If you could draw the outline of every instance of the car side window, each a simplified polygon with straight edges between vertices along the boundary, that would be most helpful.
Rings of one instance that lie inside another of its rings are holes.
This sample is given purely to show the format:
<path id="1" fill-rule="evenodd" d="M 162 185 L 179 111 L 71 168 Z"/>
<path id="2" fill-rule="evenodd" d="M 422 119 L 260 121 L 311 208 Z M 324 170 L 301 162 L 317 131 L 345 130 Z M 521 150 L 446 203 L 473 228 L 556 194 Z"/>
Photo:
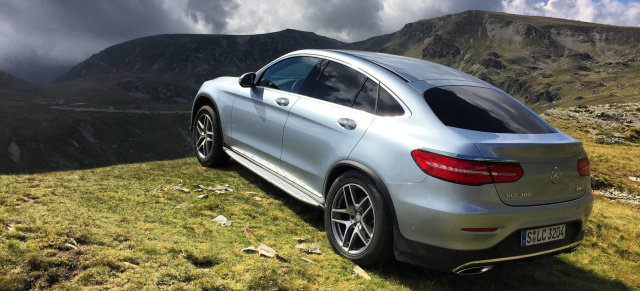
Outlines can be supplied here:
<path id="1" fill-rule="evenodd" d="M 376 101 L 378 94 L 378 83 L 368 78 L 358 94 L 352 106 L 352 108 L 364 111 L 369 113 L 376 114 Z"/>
<path id="2" fill-rule="evenodd" d="M 379 92 L 379 96 L 377 104 L 377 115 L 382 116 L 400 116 L 405 114 L 404 110 L 402 106 L 398 102 L 387 90 L 380 86 Z"/>
<path id="3" fill-rule="evenodd" d="M 319 99 L 346 106 L 350 106 L 356 94 L 364 82 L 366 78 L 364 75 L 344 65 L 334 62 L 330 62 L 326 67 L 320 76 L 310 96 Z"/>
<path id="4" fill-rule="evenodd" d="M 266 69 L 262 75 L 258 85 L 259 86 L 267 87 L 295 93 L 299 93 L 300 88 L 311 71 L 320 60 L 320 59 L 312 57 L 292 57 L 279 62 Z"/>

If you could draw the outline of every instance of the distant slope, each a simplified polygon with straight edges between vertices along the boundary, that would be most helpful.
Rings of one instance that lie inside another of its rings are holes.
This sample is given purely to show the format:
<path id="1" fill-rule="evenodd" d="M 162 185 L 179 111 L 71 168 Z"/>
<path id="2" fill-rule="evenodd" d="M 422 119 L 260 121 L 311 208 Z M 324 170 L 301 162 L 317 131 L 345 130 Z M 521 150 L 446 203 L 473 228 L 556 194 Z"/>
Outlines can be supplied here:
<path id="1" fill-rule="evenodd" d="M 640 83 L 636 77 L 640 72 L 640 27 L 621 27 L 542 17 L 524 16 L 482 11 L 469 11 L 407 24 L 399 31 L 392 34 L 374 38 L 353 44 L 355 48 L 408 56 L 432 61 L 450 66 L 474 75 L 492 83 L 530 104 L 543 104 L 556 101 L 605 103 L 609 102 L 639 100 Z"/>
<path id="2" fill-rule="evenodd" d="M 75 66 L 56 80 L 56 83 L 82 80 L 84 82 L 90 82 L 94 80 L 106 80 L 107 84 L 111 83 L 117 88 L 125 90 L 138 96 L 191 99 L 202 82 L 223 75 L 237 75 L 258 69 L 279 56 L 294 50 L 309 48 L 340 48 L 347 47 L 344 43 L 309 32 L 305 32 L 288 29 L 283 31 L 258 35 L 237 36 L 231 35 L 161 35 L 142 38 L 115 45 L 106 49 Z M 185 96 L 177 88 L 184 90 L 192 90 Z"/>
<path id="3" fill-rule="evenodd" d="M 31 92 L 34 92 L 39 86 L 28 82 L 10 74 L 2 71 L 0 71 L 0 100 L 14 99 L 18 99 L 22 96 Z"/>

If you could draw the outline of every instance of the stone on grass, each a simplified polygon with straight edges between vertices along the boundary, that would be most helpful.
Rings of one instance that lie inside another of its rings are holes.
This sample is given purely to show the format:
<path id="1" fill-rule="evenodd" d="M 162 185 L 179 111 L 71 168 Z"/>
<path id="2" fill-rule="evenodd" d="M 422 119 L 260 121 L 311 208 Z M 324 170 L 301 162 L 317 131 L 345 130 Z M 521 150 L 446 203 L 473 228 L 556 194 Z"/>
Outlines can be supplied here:
<path id="1" fill-rule="evenodd" d="M 634 182 L 640 182 L 640 178 L 638 177 L 632 176 L 627 177 L 630 178 L 628 179 Z"/>
<path id="2" fill-rule="evenodd" d="M 308 246 L 305 244 L 300 244 L 295 246 L 294 249 L 300 251 L 305 252 L 311 254 L 321 254 L 321 249 L 320 245 L 316 244 L 317 243 L 312 243 L 312 244 Z"/>
<path id="3" fill-rule="evenodd" d="M 310 253 L 317 254 L 321 254 L 321 249 L 320 245 L 316 244 L 317 243 L 312 243 L 309 247 L 308 252 Z"/>
<path id="4" fill-rule="evenodd" d="M 250 247 L 243 248 L 241 251 L 245 253 L 256 253 L 259 251 L 253 246 L 248 246 Z"/>
<path id="5" fill-rule="evenodd" d="M 223 226 L 230 226 L 232 225 L 232 221 L 228 219 L 222 215 L 218 215 L 218 216 L 211 220 L 222 225 Z"/>
<path id="6" fill-rule="evenodd" d="M 202 189 L 194 189 L 194 192 L 201 192 L 204 190 Z"/>
<path id="7" fill-rule="evenodd" d="M 203 195 L 199 195 L 198 198 L 199 199 L 204 199 L 208 198 L 208 195 L 206 194 L 201 194 Z"/>
<path id="8" fill-rule="evenodd" d="M 293 237 L 292 239 L 297 242 L 300 243 L 306 242 L 305 241 L 305 239 L 303 238 L 297 237 Z"/>
<path id="9" fill-rule="evenodd" d="M 371 278 L 361 267 L 356 265 L 354 268 L 354 270 L 355 274 L 367 280 L 371 280 Z"/>
<path id="10" fill-rule="evenodd" d="M 318 264 L 312 260 L 305 257 L 301 257 L 302 260 L 309 263 L 316 264 Z"/>
<path id="11" fill-rule="evenodd" d="M 76 246 L 72 244 L 68 243 L 64 245 L 70 249 L 74 250 L 77 249 L 77 246 Z"/>
<path id="12" fill-rule="evenodd" d="M 257 200 L 258 201 L 263 199 L 260 197 L 253 197 L 253 200 Z"/>
<path id="13" fill-rule="evenodd" d="M 276 256 L 277 254 L 277 252 L 273 249 L 270 247 L 263 244 L 262 244 L 257 248 L 259 255 L 268 257 L 272 258 Z"/>
<path id="14" fill-rule="evenodd" d="M 124 267 L 132 268 L 136 268 L 136 270 L 139 266 L 135 264 L 124 261 L 123 264 L 124 265 L 126 266 Z"/>

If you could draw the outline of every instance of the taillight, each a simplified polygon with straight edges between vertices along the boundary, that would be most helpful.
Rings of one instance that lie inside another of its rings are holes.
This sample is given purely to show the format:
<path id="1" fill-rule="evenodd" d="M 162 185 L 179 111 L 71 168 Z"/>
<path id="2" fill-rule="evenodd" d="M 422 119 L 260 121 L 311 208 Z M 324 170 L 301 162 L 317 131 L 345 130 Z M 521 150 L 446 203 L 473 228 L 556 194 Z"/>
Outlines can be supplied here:
<path id="1" fill-rule="evenodd" d="M 579 159 L 577 165 L 578 170 L 581 176 L 586 176 L 590 175 L 590 164 L 587 156 L 583 158 Z"/>
<path id="2" fill-rule="evenodd" d="M 523 175 L 523 171 L 520 165 L 516 163 L 501 163 L 482 161 L 467 160 L 449 157 L 433 153 L 420 150 L 414 150 L 411 154 L 416 164 L 420 167 L 422 171 L 431 176 L 444 180 L 457 183 L 471 185 L 481 185 L 491 183 L 512 182 L 517 180 Z"/>

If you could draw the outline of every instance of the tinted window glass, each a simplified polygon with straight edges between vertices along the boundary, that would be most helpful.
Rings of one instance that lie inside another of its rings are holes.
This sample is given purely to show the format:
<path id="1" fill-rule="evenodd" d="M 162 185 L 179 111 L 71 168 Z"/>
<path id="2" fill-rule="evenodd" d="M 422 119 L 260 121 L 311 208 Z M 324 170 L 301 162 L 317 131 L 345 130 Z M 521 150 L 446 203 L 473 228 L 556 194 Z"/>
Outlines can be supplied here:
<path id="1" fill-rule="evenodd" d="M 368 79 L 358 94 L 352 106 L 353 108 L 374 114 L 375 114 L 376 110 L 376 102 L 378 89 L 378 85 L 374 80 Z"/>
<path id="2" fill-rule="evenodd" d="M 330 62 L 320 76 L 311 96 L 312 97 L 343 105 L 350 106 L 353 99 L 363 83 L 366 77 L 362 74 L 352 69 L 338 63 Z"/>
<path id="3" fill-rule="evenodd" d="M 384 116 L 399 116 L 404 115 L 404 110 L 398 102 L 388 91 L 381 87 L 380 86 L 379 94 L 379 98 L 377 106 L 377 115 Z"/>
<path id="4" fill-rule="evenodd" d="M 429 89 L 424 94 L 425 100 L 436 115 L 445 125 L 464 129 L 487 132 L 498 133 L 552 133 L 557 131 L 539 117 L 513 98 L 498 91 L 486 88 L 465 86 L 445 86 Z"/>
<path id="5" fill-rule="evenodd" d="M 319 59 L 310 57 L 295 57 L 293 58 L 289 58 L 279 62 L 266 69 L 262 76 L 258 85 L 295 93 L 299 91 L 306 78 L 315 65 L 319 62 Z"/>

